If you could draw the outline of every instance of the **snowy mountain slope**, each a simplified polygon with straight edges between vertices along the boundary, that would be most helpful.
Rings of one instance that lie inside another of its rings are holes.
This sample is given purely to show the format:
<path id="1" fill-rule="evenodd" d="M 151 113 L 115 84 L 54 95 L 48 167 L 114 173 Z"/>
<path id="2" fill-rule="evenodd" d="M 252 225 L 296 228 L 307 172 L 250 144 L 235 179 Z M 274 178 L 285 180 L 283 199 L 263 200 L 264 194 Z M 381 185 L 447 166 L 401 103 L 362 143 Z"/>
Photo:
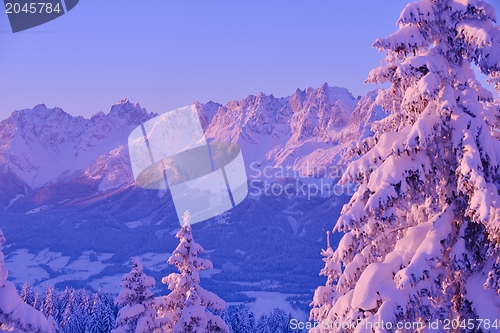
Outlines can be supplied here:
<path id="1" fill-rule="evenodd" d="M 339 143 L 359 100 L 355 98 L 344 88 L 330 87 L 325 83 L 319 89 L 307 88 L 303 91 L 298 90 L 291 96 L 284 98 L 279 98 L 261 93 L 256 96 L 250 96 L 240 102 L 234 101 L 218 109 L 206 133 L 207 137 L 213 138 L 217 141 L 238 142 L 242 150 L 247 165 L 254 163 L 264 166 L 301 169 L 306 165 L 311 169 L 310 174 L 315 168 L 331 165 L 332 157 L 339 154 L 344 147 L 339 147 Z"/>
<path id="2" fill-rule="evenodd" d="M 217 141 L 238 143 L 242 150 L 248 171 L 253 162 L 262 168 L 269 165 L 275 168 L 291 168 L 307 170 L 306 173 L 312 174 L 314 169 L 323 166 L 330 166 L 339 162 L 341 155 L 355 138 L 358 131 L 350 135 L 345 134 L 351 117 L 359 100 L 355 98 L 344 88 L 330 87 L 326 83 L 318 89 L 307 88 L 303 91 L 297 90 L 291 97 L 279 98 L 261 93 L 256 96 L 251 95 L 241 101 L 233 101 L 223 105 L 212 102 L 205 104 L 195 103 L 206 137 Z M 88 178 L 102 180 L 99 190 L 113 189 L 133 182 L 128 161 L 128 150 L 123 145 L 109 153 L 102 155 L 83 173 Z M 249 177 L 253 176 L 250 172 Z"/>
<path id="3" fill-rule="evenodd" d="M 251 166 L 295 169 L 306 175 L 311 175 L 321 167 L 346 163 L 342 159 L 343 153 L 361 136 L 368 135 L 371 120 L 381 117 L 381 110 L 373 105 L 375 92 L 361 98 L 355 98 L 344 88 L 330 87 L 324 83 L 319 89 L 298 90 L 290 97 L 280 98 L 262 93 L 223 105 L 212 102 L 205 104 L 195 103 L 207 138 L 212 138 L 217 141 L 237 142 L 242 149 L 247 167 L 247 175 L 252 178 Z M 108 115 L 100 112 L 88 119 L 71 116 L 59 108 L 50 109 L 42 104 L 30 109 L 15 112 L 7 119 L 0 123 L 0 165 L 8 179 L 3 182 L 8 187 L 1 190 L 0 197 L 4 207 L 11 206 L 11 200 L 26 193 L 27 189 L 39 189 L 51 184 L 66 183 L 88 184 L 103 192 L 127 187 L 133 183 L 126 141 L 130 131 L 156 115 L 125 99 L 112 106 Z"/>
<path id="4" fill-rule="evenodd" d="M 38 188 L 51 183 L 66 181 L 79 176 L 101 155 L 113 155 L 114 149 L 125 142 L 131 130 L 144 121 L 151 118 L 153 114 L 149 114 L 137 104 L 133 104 L 125 99 L 114 105 L 107 115 L 101 112 L 96 114 L 89 120 L 82 117 L 73 117 L 59 108 L 50 109 L 43 104 L 38 105 L 31 109 L 16 111 L 7 119 L 0 123 L 0 160 L 4 173 L 11 173 L 21 180 L 30 188 Z"/>

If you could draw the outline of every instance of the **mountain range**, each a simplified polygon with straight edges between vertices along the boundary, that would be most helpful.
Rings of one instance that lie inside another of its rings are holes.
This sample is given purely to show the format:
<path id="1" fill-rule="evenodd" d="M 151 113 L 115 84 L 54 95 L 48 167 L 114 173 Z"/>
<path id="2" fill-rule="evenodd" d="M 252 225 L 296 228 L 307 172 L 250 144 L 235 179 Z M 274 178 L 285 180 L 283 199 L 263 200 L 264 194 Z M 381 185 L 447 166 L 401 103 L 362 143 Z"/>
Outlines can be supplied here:
<path id="1" fill-rule="evenodd" d="M 50 282 L 60 289 L 67 285 L 111 288 L 128 269 L 126 262 L 132 256 L 139 256 L 150 263 L 145 265 L 152 275 L 160 278 L 172 270 L 165 262 L 167 254 L 175 249 L 177 242 L 174 236 L 179 225 L 169 191 L 139 189 L 134 183 L 128 153 L 127 138 L 131 131 L 144 122 L 158 115 L 125 98 L 112 106 L 109 113 L 98 112 L 89 119 L 70 115 L 58 107 L 50 108 L 43 104 L 15 112 L 0 123 L 0 192 L 0 223 L 8 242 L 5 252 L 12 279 L 19 283 L 28 282 L 38 287 Z M 346 88 L 330 87 L 326 83 L 318 88 L 297 89 L 291 96 L 279 98 L 261 93 L 223 105 L 211 101 L 205 104 L 194 103 L 207 139 L 238 143 L 243 154 L 249 182 L 255 180 L 279 183 L 296 181 L 287 174 L 284 178 L 278 171 L 293 170 L 300 183 L 323 179 L 333 184 L 339 179 L 318 170 L 342 169 L 353 155 L 345 153 L 362 139 L 372 135 L 370 124 L 386 115 L 374 102 L 377 91 L 355 98 Z M 317 275 L 322 265 L 320 250 L 325 247 L 325 232 L 332 228 L 343 204 L 348 200 L 350 194 L 342 192 L 332 196 L 305 196 L 293 195 L 250 194 L 241 204 L 224 214 L 193 226 L 194 237 L 205 249 L 215 268 L 202 282 L 228 301 L 249 301 L 249 291 L 271 291 L 294 295 L 296 302 L 305 304 L 310 297 L 313 288 L 323 281 Z M 265 180 L 262 176 L 263 170 L 267 170 Z"/>

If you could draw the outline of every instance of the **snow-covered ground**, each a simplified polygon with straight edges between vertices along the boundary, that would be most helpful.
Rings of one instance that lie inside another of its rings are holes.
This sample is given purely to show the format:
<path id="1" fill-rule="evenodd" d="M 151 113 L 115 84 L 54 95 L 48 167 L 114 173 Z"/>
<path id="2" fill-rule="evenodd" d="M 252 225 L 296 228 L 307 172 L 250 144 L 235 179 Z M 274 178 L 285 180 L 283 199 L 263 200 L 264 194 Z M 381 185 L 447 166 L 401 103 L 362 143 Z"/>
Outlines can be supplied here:
<path id="1" fill-rule="evenodd" d="M 118 274 L 107 276 L 98 276 L 109 264 L 104 262 L 113 256 L 109 253 L 97 253 L 93 251 L 86 251 L 81 254 L 78 259 L 71 261 L 69 257 L 46 249 L 36 254 L 30 253 L 26 248 L 10 252 L 6 257 L 6 267 L 9 271 L 9 278 L 18 285 L 26 283 L 34 287 L 35 292 L 43 292 L 48 284 L 54 285 L 59 282 L 70 281 L 87 281 L 87 285 L 96 290 L 100 288 L 114 294 L 118 294 L 120 290 L 120 284 L 123 274 Z M 263 314 L 268 314 L 277 307 L 291 313 L 293 317 L 299 320 L 307 320 L 308 315 L 303 311 L 293 308 L 285 299 L 291 295 L 276 292 L 246 291 L 245 294 L 252 298 L 256 298 L 256 302 L 246 303 L 258 318 Z M 146 253 L 138 256 L 147 270 L 160 272 L 168 267 L 167 261 L 171 253 Z M 268 287 L 280 285 L 277 281 L 265 280 L 257 283 L 235 282 L 240 285 L 246 285 L 251 286 L 260 285 Z M 201 278 L 207 278 L 222 271 L 218 269 L 200 272 Z M 125 266 L 130 266 L 130 262 L 125 262 Z M 235 305 L 241 303 L 228 303 L 228 305 Z M 51 277 L 50 269 L 53 273 Z"/>
<path id="2" fill-rule="evenodd" d="M 49 206 L 45 205 L 41 205 L 43 206 L 38 207 L 28 211 L 28 212 L 24 213 L 27 215 L 29 214 L 33 214 L 49 209 Z M 17 196 L 16 197 L 17 199 Z"/>
<path id="3" fill-rule="evenodd" d="M 101 273 L 109 264 L 103 262 L 111 258 L 114 255 L 110 253 L 96 253 L 93 251 L 86 251 L 81 254 L 78 259 L 70 262 L 70 257 L 64 256 L 60 253 L 52 252 L 46 249 L 36 254 L 31 253 L 25 249 L 22 249 L 11 252 L 6 258 L 6 266 L 10 273 L 10 279 L 17 284 L 22 284 L 27 283 L 32 286 L 38 291 L 44 290 L 45 286 L 49 284 L 55 285 L 56 283 L 73 280 L 84 281 L 88 281 L 88 285 L 95 289 L 102 288 L 111 292 L 116 292 L 115 284 L 118 288 L 122 274 L 115 276 L 106 276 L 93 279 L 92 277 Z M 147 253 L 139 256 L 140 259 L 143 263 L 144 267 L 152 271 L 160 271 L 168 267 L 167 260 L 171 253 Z"/>
<path id="4" fill-rule="evenodd" d="M 147 253 L 142 255 L 138 256 L 142 263 L 144 268 L 145 268 L 152 271 L 160 271 L 165 269 L 170 265 L 166 263 L 169 257 L 170 257 L 171 253 Z"/>
<path id="5" fill-rule="evenodd" d="M 16 194 L 14 198 L 10 199 L 9 203 L 5 209 L 7 209 L 11 207 L 15 202 L 21 198 L 22 198 L 26 195 L 22 194 Z"/>
<path id="6" fill-rule="evenodd" d="M 248 297 L 256 298 L 256 302 L 246 303 L 244 304 L 250 308 L 250 309 L 254 314 L 257 319 L 264 315 L 269 315 L 275 308 L 279 308 L 283 309 L 287 313 L 291 313 L 293 318 L 302 321 L 307 321 L 309 316 L 303 311 L 292 307 L 286 298 L 292 296 L 296 296 L 291 294 L 284 294 L 277 292 L 255 291 L 248 291 L 244 292 Z M 242 303 L 227 303 L 228 306 L 233 305 L 238 305 Z"/>
<path id="7" fill-rule="evenodd" d="M 99 289 L 107 291 L 112 294 L 118 294 L 121 289 L 120 284 L 121 280 L 122 282 L 123 274 L 118 274 L 111 276 L 107 276 L 93 280 L 88 283 L 94 290 L 98 290 Z"/>
<path id="8" fill-rule="evenodd" d="M 17 284 L 22 284 L 27 283 L 35 287 L 36 291 L 41 291 L 49 284 L 54 285 L 59 282 L 74 280 L 78 280 L 82 281 L 87 280 L 92 276 L 98 274 L 109 265 L 102 262 L 111 258 L 113 254 L 107 253 L 98 254 L 92 251 L 84 251 L 77 260 L 70 261 L 70 257 L 64 256 L 60 253 L 52 252 L 46 249 L 36 254 L 30 253 L 25 248 L 11 253 L 6 258 L 6 266 L 10 273 L 10 278 Z M 50 276 L 50 269 L 58 276 L 52 277 Z"/>

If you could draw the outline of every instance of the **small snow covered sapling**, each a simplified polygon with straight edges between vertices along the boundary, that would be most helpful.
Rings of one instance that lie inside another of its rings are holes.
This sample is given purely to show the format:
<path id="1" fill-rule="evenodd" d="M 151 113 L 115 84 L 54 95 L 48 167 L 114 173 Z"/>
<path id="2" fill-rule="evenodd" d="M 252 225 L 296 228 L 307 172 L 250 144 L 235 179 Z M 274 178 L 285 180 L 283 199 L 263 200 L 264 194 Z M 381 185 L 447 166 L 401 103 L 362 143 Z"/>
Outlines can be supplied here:
<path id="1" fill-rule="evenodd" d="M 144 273 L 142 264 L 138 258 L 132 258 L 132 270 L 124 275 L 120 285 L 122 289 L 115 301 L 115 304 L 121 307 L 116 321 L 117 327 L 111 333 L 150 333 L 159 328 L 156 318 L 157 314 L 154 296 L 150 289 L 155 286 L 155 280 Z"/>
<path id="2" fill-rule="evenodd" d="M 170 257 L 167 262 L 177 267 L 179 273 L 170 274 L 161 280 L 171 290 L 170 294 L 156 299 L 161 323 L 163 331 L 175 333 L 197 333 L 224 332 L 229 333 L 229 328 L 220 316 L 214 314 L 225 309 L 225 302 L 216 295 L 204 289 L 200 285 L 199 271 L 213 269 L 211 261 L 207 259 L 198 258 L 198 255 L 203 253 L 204 249 L 193 240 L 189 214 L 186 210 L 183 216 L 183 226 L 176 236 L 179 240 L 179 244 Z"/>
<path id="3" fill-rule="evenodd" d="M 365 321 L 365 328 L 385 322 L 395 329 L 398 324 L 410 323 L 416 326 L 402 328 L 400 332 L 421 332 L 430 322 L 437 323 L 443 333 L 453 318 L 471 319 L 479 332 L 498 331 L 500 327 L 500 259 L 500 195 L 500 142 L 491 132 L 499 123 L 498 103 L 494 103 L 492 93 L 483 88 L 475 77 L 472 63 L 493 80 L 500 77 L 500 32 L 493 7 L 483 0 L 421 0 L 407 5 L 400 15 L 398 31 L 386 38 L 377 39 L 373 47 L 387 52 L 384 65 L 371 71 L 366 82 L 377 83 L 390 82 L 390 88 L 380 91 L 375 102 L 391 113 L 388 117 L 373 124 L 374 136 L 363 156 L 351 163 L 340 181 L 345 184 L 355 182 L 361 185 L 344 208 L 333 230 L 345 233 L 334 252 L 330 247 L 323 252 L 325 267 L 320 273 L 328 277 L 327 285 L 317 288 L 312 304 L 311 317 L 314 321 L 348 322 Z M 320 326 L 311 332 L 345 332 L 340 329 Z M 477 327 L 479 318 L 488 319 L 489 327 Z M 386 325 L 380 332 L 392 331 Z M 358 327 L 355 332 L 365 332 L 364 328 Z"/>

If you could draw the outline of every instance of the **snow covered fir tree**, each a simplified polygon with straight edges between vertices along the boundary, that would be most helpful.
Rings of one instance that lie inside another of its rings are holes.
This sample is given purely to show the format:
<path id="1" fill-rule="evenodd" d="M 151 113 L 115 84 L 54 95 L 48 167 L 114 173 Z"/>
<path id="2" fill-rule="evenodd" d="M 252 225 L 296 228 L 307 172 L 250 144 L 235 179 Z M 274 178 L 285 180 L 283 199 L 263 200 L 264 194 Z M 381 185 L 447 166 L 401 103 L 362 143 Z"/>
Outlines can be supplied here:
<path id="1" fill-rule="evenodd" d="M 132 270 L 128 273 L 124 275 L 120 286 L 123 288 L 114 303 L 121 307 L 117 319 L 117 328 L 112 331 L 114 333 L 149 333 L 158 328 L 156 317 L 156 308 L 154 295 L 150 289 L 155 286 L 155 282 L 154 278 L 147 276 L 143 271 L 143 266 L 138 258 L 132 258 Z"/>
<path id="2" fill-rule="evenodd" d="M 225 302 L 215 294 L 204 289 L 200 285 L 199 271 L 213 269 L 212 262 L 207 259 L 199 258 L 198 255 L 203 253 L 204 249 L 194 241 L 191 230 L 189 213 L 186 211 L 183 216 L 183 226 L 176 235 L 179 240 L 179 244 L 170 257 L 168 263 L 174 265 L 180 273 L 172 273 L 161 280 L 172 291 L 166 296 L 157 298 L 157 302 L 162 329 L 166 332 L 181 333 L 223 332 L 230 333 L 227 324 L 216 313 L 225 310 Z"/>
<path id="3" fill-rule="evenodd" d="M 317 288 L 312 304 L 311 319 L 323 323 L 310 332 L 396 332 L 428 332 L 427 328 L 433 328 L 432 332 L 500 332 L 500 247 L 500 143 L 493 133 L 498 123 L 499 108 L 491 93 L 483 88 L 476 78 L 472 66 L 476 66 L 494 81 L 500 77 L 500 32 L 493 7 L 484 1 L 470 0 L 421 0 L 407 5 L 397 21 L 399 29 L 389 37 L 376 40 L 373 47 L 387 52 L 384 65 L 371 71 L 366 82 L 377 83 L 390 82 L 390 88 L 380 91 L 376 102 L 391 114 L 373 125 L 375 136 L 358 145 L 360 157 L 349 166 L 342 178 L 343 183 L 358 182 L 360 187 L 343 209 L 333 231 L 345 232 L 335 252 L 330 247 L 323 252 L 326 264 L 321 273 L 328 278 L 327 285 Z M 354 322 L 364 320 L 364 325 L 341 328 L 334 324 Z M 456 320 L 453 329 L 450 322 Z"/>
<path id="4" fill-rule="evenodd" d="M 8 271 L 4 266 L 4 255 L 2 251 L 2 247 L 5 242 L 5 238 L 2 231 L 0 229 L 0 332 L 7 331 L 41 333 L 55 333 L 53 326 L 46 319 L 42 313 L 29 305 L 23 302 L 17 292 L 15 285 L 11 282 L 7 281 Z"/>
<path id="5" fill-rule="evenodd" d="M 110 299 L 107 294 L 103 293 L 100 289 L 94 295 L 91 306 L 90 311 L 90 316 L 87 326 L 86 333 L 107 333 L 112 331 L 115 327 L 115 319 L 113 311 L 113 306 Z"/>

